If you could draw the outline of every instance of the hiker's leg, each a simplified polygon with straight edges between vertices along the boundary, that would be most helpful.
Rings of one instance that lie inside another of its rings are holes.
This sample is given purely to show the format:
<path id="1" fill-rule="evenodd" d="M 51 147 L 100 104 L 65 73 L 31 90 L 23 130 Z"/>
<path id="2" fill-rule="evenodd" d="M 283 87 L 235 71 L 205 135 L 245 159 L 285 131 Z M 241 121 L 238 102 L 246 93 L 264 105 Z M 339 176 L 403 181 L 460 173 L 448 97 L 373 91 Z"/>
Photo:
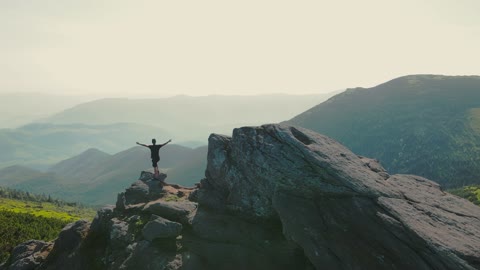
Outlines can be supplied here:
<path id="1" fill-rule="evenodd" d="M 154 169 L 154 177 L 157 177 L 157 173 L 158 169 L 157 164 L 159 162 L 153 159 L 152 160 L 152 166 Z"/>

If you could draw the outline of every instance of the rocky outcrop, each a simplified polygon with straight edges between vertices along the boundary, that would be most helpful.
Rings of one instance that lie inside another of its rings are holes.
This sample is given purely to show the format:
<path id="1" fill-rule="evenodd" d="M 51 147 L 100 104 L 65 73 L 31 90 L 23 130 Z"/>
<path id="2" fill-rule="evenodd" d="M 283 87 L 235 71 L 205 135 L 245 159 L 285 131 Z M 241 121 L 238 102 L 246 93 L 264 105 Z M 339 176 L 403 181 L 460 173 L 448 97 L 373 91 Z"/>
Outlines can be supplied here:
<path id="1" fill-rule="evenodd" d="M 220 211 L 233 213 L 251 220 L 280 220 L 285 237 L 299 245 L 312 264 L 318 269 L 480 269 L 480 208 L 462 199 L 444 192 L 437 184 L 421 177 L 408 175 L 389 175 L 375 160 L 359 157 L 332 139 L 307 130 L 289 126 L 267 125 L 260 127 L 248 127 L 234 130 L 232 138 L 218 135 L 211 135 L 206 176 L 198 195 L 198 203 Z"/>
<path id="2" fill-rule="evenodd" d="M 13 249 L 11 256 L 9 260 L 11 264 L 10 267 L 11 269 L 24 270 L 34 269 L 44 262 L 47 256 L 50 252 L 53 244 L 42 241 L 35 240 L 31 240 L 26 242 L 19 245 Z"/>
<path id="3" fill-rule="evenodd" d="M 91 224 L 81 221 L 67 226 L 53 244 L 35 244 L 11 257 L 5 269 L 79 269 L 480 269 L 480 208 L 467 201 L 442 191 L 439 185 L 421 177 L 409 175 L 389 175 L 376 160 L 357 156 L 334 140 L 307 130 L 284 125 L 267 125 L 260 127 L 247 127 L 235 129 L 232 137 L 212 134 L 210 138 L 206 176 L 196 188 L 186 188 L 155 180 L 151 174 L 143 173 L 138 181 L 123 193 L 119 194 L 117 204 L 100 209 Z M 40 259 L 31 259 L 48 245 L 52 251 Z M 25 258 L 30 268 L 15 267 Z"/>
<path id="4" fill-rule="evenodd" d="M 52 250 L 46 259 L 46 261 L 40 265 L 39 269 L 45 270 L 66 269 L 88 269 L 89 264 L 84 259 L 84 251 L 85 247 L 84 244 L 89 232 L 90 222 L 83 220 L 79 220 L 79 221 L 69 224 L 61 231 L 57 239 L 54 241 Z"/>

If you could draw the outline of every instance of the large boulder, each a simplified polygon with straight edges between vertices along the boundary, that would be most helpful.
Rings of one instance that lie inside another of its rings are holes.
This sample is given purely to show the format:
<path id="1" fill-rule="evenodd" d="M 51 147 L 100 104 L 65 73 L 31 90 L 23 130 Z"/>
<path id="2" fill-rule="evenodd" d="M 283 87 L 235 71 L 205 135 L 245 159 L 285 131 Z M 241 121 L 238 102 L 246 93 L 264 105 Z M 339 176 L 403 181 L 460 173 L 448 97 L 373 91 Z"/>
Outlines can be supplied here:
<path id="1" fill-rule="evenodd" d="M 148 202 L 149 198 L 149 187 L 145 182 L 138 180 L 129 187 L 125 192 L 125 204 L 129 205 Z"/>
<path id="2" fill-rule="evenodd" d="M 182 228 L 182 224 L 168 220 L 164 218 L 154 215 L 152 215 L 151 220 L 146 224 L 142 230 L 142 234 L 146 240 L 151 241 L 157 239 L 174 238 L 180 235 Z"/>
<path id="3" fill-rule="evenodd" d="M 83 242 L 88 235 L 89 234 L 90 222 L 84 220 L 80 220 L 73 223 L 68 224 L 60 233 L 58 237 L 54 242 L 54 245 L 52 250 L 46 259 L 45 263 L 41 265 L 39 269 L 45 270 L 64 269 L 77 270 L 89 268 L 89 261 L 85 259 L 82 253 L 82 246 Z"/>
<path id="4" fill-rule="evenodd" d="M 198 192 L 199 205 L 216 211 L 232 213 L 255 221 L 280 219 L 285 237 L 297 243 L 314 266 L 319 269 L 480 269 L 480 208 L 467 201 L 442 191 L 437 184 L 421 177 L 406 175 L 389 175 L 376 161 L 360 157 L 330 138 L 305 129 L 281 125 L 265 125 L 261 127 L 247 127 L 235 129 L 232 138 L 214 134 L 210 136 L 206 178 L 201 182 L 202 187 Z"/>
<path id="5" fill-rule="evenodd" d="M 114 217 L 114 211 L 115 207 L 113 205 L 109 205 L 103 207 L 97 211 L 97 213 L 90 226 L 90 232 L 93 233 L 101 233 L 106 231 L 107 230 L 109 221 Z"/>
<path id="6" fill-rule="evenodd" d="M 125 192 L 118 195 L 117 202 L 117 209 L 123 210 L 129 206 L 127 205 L 135 205 L 141 203 L 146 203 L 152 200 L 160 198 L 162 195 L 164 181 L 168 175 L 161 173 L 156 179 L 153 174 L 149 172 L 142 171 L 139 180 L 133 183 Z"/>

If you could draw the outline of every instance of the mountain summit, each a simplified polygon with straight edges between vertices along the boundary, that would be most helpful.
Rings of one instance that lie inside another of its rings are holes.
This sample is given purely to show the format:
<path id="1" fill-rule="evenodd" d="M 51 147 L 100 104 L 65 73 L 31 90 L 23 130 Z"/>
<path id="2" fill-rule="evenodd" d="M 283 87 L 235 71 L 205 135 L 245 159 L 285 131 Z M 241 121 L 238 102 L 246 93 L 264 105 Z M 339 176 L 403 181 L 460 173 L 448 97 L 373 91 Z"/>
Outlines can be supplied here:
<path id="1" fill-rule="evenodd" d="M 79 221 L 66 227 L 54 243 L 28 242 L 15 248 L 10 259 L 1 269 L 174 269 L 480 269 L 480 208 L 465 200 L 442 191 L 439 185 L 422 177 L 410 175 L 390 175 L 377 161 L 356 155 L 332 139 L 308 130 L 284 125 L 266 125 L 259 127 L 246 127 L 235 129 L 232 137 L 213 134 L 209 138 L 208 161 L 205 179 L 193 190 L 153 180 L 150 173 L 142 173 L 140 179 L 118 196 L 117 205 L 101 209 L 92 223 Z"/>

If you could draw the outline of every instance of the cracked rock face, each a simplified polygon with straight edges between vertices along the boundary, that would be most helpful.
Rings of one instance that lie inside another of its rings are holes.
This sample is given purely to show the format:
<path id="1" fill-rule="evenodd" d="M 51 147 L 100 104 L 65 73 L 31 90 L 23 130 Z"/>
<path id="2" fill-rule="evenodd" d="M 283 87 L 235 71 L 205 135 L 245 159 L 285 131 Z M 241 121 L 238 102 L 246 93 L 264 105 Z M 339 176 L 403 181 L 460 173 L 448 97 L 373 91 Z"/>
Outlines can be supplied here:
<path id="1" fill-rule="evenodd" d="M 441 191 L 438 184 L 418 176 L 404 175 L 390 175 L 374 160 L 358 156 L 332 139 L 305 129 L 280 125 L 265 125 L 261 127 L 247 127 L 235 129 L 232 138 L 213 134 L 209 139 L 208 162 L 206 176 L 198 195 L 199 204 L 220 211 L 232 212 L 251 220 L 263 220 L 280 219 L 285 236 L 300 245 L 311 263 L 318 269 L 480 269 L 480 208 L 465 200 Z"/>

